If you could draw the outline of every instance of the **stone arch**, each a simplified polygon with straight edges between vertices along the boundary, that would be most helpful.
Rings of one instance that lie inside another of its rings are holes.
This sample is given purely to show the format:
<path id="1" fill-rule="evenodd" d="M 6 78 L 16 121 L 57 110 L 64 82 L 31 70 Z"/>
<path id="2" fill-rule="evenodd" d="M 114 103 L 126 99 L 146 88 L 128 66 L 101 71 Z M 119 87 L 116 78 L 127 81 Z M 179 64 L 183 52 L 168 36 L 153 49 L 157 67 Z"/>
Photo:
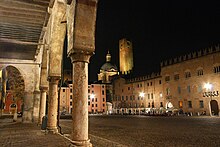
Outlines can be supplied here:
<path id="1" fill-rule="evenodd" d="M 40 70 L 40 63 L 33 61 L 21 60 L 23 61 L 17 60 L 13 61 L 8 60 L 8 62 L 4 61 L 3 64 L 0 65 L 0 68 L 6 68 L 10 66 L 15 67 L 20 73 L 24 80 L 25 90 L 24 88 L 24 93 L 23 104 L 21 107 L 23 113 L 22 117 L 22 121 L 25 122 L 31 122 L 36 120 L 34 119 L 33 118 L 33 117 L 37 118 L 39 113 L 38 110 L 38 103 L 36 103 L 36 106 L 34 105 L 35 101 L 35 99 L 37 99 L 36 101 L 39 102 L 38 97 L 39 97 L 37 91 L 39 91 Z M 36 109 L 36 113 L 34 113 L 35 111 Z"/>
<path id="2" fill-rule="evenodd" d="M 5 92 L 6 96 L 4 97 L 3 102 L 5 106 L 4 111 L 6 113 L 17 113 L 18 111 L 21 112 L 23 102 L 25 85 L 24 84 L 24 79 L 19 69 L 12 65 L 3 65 L 1 66 L 2 70 L 5 70 L 7 74 L 4 74 L 4 78 L 3 76 L 5 82 L 4 83 L 6 87 L 6 91 Z"/>

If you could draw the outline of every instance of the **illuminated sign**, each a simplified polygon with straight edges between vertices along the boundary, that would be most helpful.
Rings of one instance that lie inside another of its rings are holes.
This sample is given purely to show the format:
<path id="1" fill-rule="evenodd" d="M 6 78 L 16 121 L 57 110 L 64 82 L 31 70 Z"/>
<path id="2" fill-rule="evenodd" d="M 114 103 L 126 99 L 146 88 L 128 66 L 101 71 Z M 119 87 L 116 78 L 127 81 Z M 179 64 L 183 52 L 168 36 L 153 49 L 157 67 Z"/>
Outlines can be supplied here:
<path id="1" fill-rule="evenodd" d="M 219 96 L 219 92 L 217 91 L 212 91 L 208 92 L 204 92 L 203 94 L 203 97 L 218 97 Z"/>

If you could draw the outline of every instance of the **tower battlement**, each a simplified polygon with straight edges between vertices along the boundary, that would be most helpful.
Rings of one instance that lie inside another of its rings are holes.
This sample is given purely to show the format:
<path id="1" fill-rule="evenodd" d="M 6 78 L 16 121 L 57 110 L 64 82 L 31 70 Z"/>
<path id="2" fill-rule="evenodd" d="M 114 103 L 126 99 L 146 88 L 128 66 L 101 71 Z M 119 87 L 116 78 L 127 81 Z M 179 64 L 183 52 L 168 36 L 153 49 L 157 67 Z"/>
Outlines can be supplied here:
<path id="1" fill-rule="evenodd" d="M 177 57 L 163 61 L 160 64 L 161 67 L 167 66 L 178 63 L 186 61 L 192 59 L 201 57 L 206 55 L 215 53 L 220 51 L 220 46 L 218 45 L 213 47 L 203 49 L 196 52 L 192 52 L 184 55 L 182 56 Z"/>

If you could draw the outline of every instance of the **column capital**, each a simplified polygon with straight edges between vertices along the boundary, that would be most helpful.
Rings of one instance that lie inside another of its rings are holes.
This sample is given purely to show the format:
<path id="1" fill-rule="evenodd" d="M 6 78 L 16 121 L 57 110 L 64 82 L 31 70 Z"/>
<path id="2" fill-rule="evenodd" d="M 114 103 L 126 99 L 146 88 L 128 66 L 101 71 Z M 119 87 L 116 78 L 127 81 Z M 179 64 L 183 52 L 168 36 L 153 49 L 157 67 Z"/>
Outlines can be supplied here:
<path id="1" fill-rule="evenodd" d="M 34 90 L 33 94 L 40 94 L 40 90 Z"/>
<path id="2" fill-rule="evenodd" d="M 42 85 L 40 87 L 41 92 L 42 91 L 48 91 L 48 86 Z"/>
<path id="3" fill-rule="evenodd" d="M 58 81 L 62 78 L 59 76 L 48 76 L 47 80 L 51 83 L 58 83 Z"/>
<path id="4" fill-rule="evenodd" d="M 71 60 L 72 63 L 77 62 L 85 62 L 89 63 L 90 56 L 91 57 L 94 53 L 95 52 L 91 52 L 82 50 L 73 50 L 73 49 L 69 51 L 68 56 L 69 58 L 70 56 Z"/>

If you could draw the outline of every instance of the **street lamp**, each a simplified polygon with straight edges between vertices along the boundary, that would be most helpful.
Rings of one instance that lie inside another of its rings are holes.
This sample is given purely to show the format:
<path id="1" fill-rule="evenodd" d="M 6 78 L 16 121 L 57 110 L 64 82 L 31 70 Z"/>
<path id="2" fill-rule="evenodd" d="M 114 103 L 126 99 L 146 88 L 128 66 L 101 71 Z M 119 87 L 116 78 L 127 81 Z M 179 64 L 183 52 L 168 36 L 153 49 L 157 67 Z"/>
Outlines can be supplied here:
<path id="1" fill-rule="evenodd" d="M 205 83 L 204 88 L 207 90 L 211 90 L 212 88 L 212 84 L 208 83 Z"/>
<path id="2" fill-rule="evenodd" d="M 90 98 L 93 99 L 95 98 L 95 94 L 90 94 Z"/>
<path id="3" fill-rule="evenodd" d="M 145 93 L 144 92 L 140 92 L 139 96 L 143 98 L 145 95 Z"/>

